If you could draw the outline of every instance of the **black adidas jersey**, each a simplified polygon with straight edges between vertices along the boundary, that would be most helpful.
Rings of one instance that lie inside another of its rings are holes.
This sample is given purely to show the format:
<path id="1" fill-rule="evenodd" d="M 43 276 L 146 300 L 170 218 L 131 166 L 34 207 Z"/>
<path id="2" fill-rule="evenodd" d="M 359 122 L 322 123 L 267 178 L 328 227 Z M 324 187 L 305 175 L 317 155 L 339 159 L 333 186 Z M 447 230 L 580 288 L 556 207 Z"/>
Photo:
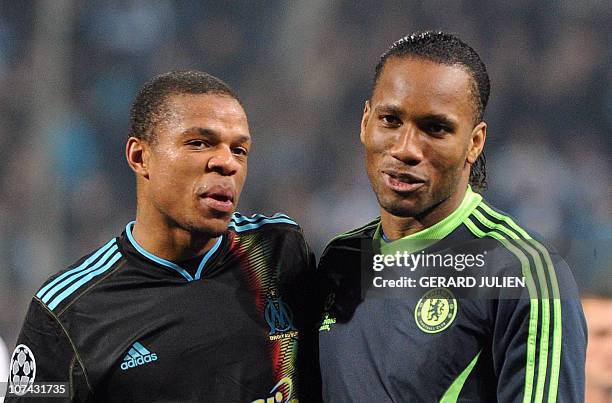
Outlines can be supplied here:
<path id="1" fill-rule="evenodd" d="M 232 218 L 228 230 L 204 256 L 178 264 L 160 258 L 143 249 L 132 236 L 133 221 L 121 235 L 46 282 L 33 298 L 12 359 L 10 377 L 13 382 L 68 382 L 70 401 L 121 402 L 290 402 L 319 400 L 316 343 L 315 312 L 312 308 L 314 259 L 297 224 L 285 215 L 245 217 L 236 212 Z M 7 397 L 7 403 L 26 398 Z"/>
<path id="2" fill-rule="evenodd" d="M 511 218 L 487 205 L 479 195 L 468 189 L 465 199 L 457 210 L 444 220 L 425 230 L 393 242 L 385 239 L 378 219 L 365 226 L 341 235 L 330 242 L 321 259 L 318 272 L 321 293 L 319 340 L 324 402 L 582 402 L 584 398 L 584 366 L 586 343 L 586 326 L 575 283 L 569 269 L 560 256 L 527 233 Z M 466 287 L 456 279 L 469 273 L 457 264 L 469 260 L 464 256 L 478 251 L 482 262 L 478 265 L 478 255 L 471 260 L 481 275 L 475 281 L 493 278 L 517 279 L 525 285 L 505 284 L 500 288 L 489 283 L 488 288 Z M 420 260 L 410 268 L 403 266 L 392 270 L 410 270 L 407 276 L 390 275 L 392 281 L 383 284 L 385 269 L 373 267 L 387 256 L 403 255 L 404 251 Z M 423 264 L 431 255 L 455 259 L 447 269 L 462 275 L 428 276 L 432 270 Z"/>

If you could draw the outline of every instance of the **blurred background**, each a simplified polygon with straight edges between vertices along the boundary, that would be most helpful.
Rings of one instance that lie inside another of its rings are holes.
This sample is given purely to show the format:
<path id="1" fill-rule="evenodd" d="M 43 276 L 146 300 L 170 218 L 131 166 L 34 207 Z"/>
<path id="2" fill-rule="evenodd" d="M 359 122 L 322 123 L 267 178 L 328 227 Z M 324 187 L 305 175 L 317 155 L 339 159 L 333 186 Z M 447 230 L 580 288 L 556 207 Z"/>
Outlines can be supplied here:
<path id="1" fill-rule="evenodd" d="M 493 89 L 485 119 L 490 124 L 486 149 L 489 187 L 484 196 L 554 243 L 569 258 L 582 289 L 612 290 L 612 173 L 610 156 L 612 149 L 612 2 L 599 0 L 520 1 L 373 1 L 242 1 L 209 2 L 200 0 L 0 1 L 0 335 L 12 349 L 30 298 L 43 280 L 123 230 L 135 213 L 134 178 L 123 158 L 131 103 L 139 87 L 153 75 L 173 69 L 200 69 L 222 78 L 235 89 L 245 104 L 254 141 L 246 187 L 239 208 L 243 213 L 284 211 L 300 222 L 318 257 L 331 236 L 362 224 L 377 215 L 377 205 L 365 176 L 358 124 L 379 55 L 394 41 L 415 30 L 434 29 L 457 33 L 478 51 L 488 67 Z"/>

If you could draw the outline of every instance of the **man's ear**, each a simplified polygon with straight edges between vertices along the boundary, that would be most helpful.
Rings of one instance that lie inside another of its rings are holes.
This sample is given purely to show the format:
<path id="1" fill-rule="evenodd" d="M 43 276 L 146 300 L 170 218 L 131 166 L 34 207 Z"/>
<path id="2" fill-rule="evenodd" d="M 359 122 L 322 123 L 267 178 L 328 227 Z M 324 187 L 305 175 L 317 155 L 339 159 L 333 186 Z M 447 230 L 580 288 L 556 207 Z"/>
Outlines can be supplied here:
<path id="1" fill-rule="evenodd" d="M 149 178 L 148 169 L 148 165 L 150 153 L 150 147 L 148 143 L 141 139 L 132 136 L 128 138 L 125 152 L 127 161 L 132 170 L 137 174 L 147 179 Z"/>
<path id="2" fill-rule="evenodd" d="M 363 145 L 364 143 L 365 145 L 365 132 L 369 117 L 370 113 L 370 102 L 371 101 L 367 100 L 365 102 L 364 109 L 361 121 L 360 128 L 360 139 Z"/>
<path id="3" fill-rule="evenodd" d="M 467 163 L 474 164 L 479 156 L 482 152 L 485 144 L 487 131 L 487 125 L 485 122 L 481 122 L 472 130 L 468 152 L 466 157 Z"/>

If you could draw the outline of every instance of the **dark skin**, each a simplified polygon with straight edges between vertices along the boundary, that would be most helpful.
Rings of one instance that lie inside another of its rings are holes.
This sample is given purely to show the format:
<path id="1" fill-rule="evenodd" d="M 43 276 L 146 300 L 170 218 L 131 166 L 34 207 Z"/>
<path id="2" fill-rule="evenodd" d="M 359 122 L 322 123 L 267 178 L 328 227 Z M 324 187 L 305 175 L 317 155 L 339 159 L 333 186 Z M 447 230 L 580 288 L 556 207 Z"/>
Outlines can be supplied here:
<path id="1" fill-rule="evenodd" d="M 487 123 L 481 122 L 475 123 L 476 107 L 473 92 L 473 79 L 462 67 L 446 65 L 416 57 L 391 57 L 386 63 L 370 100 L 366 102 L 361 124 L 360 137 L 365 149 L 367 173 L 381 208 L 381 223 L 384 234 L 390 239 L 395 240 L 428 228 L 448 216 L 459 206 L 465 195 L 469 179 L 470 169 L 482 151 L 486 138 Z"/>
<path id="2" fill-rule="evenodd" d="M 154 129 L 154 139 L 149 141 L 130 136 L 126 146 L 126 158 L 137 178 L 137 213 L 133 234 L 137 242 L 150 252 L 169 261 L 180 261 L 203 254 L 213 246 L 217 238 L 224 233 L 235 209 L 247 174 L 247 162 L 251 141 L 246 114 L 238 101 L 230 96 L 212 94 L 179 94 L 169 96 L 165 104 L 165 113 Z"/>

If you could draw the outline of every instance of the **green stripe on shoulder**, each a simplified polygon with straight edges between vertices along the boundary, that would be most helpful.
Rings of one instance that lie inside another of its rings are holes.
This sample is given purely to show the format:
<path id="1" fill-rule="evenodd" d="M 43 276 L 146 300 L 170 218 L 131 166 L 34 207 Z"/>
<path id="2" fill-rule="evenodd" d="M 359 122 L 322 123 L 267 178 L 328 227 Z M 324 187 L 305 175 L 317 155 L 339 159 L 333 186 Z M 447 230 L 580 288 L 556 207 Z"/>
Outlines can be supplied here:
<path id="1" fill-rule="evenodd" d="M 530 309 L 528 330 L 527 349 L 524 394 L 523 403 L 530 403 L 534 385 L 535 371 L 537 333 L 539 310 L 539 301 L 536 286 L 531 271 L 529 261 L 525 253 L 511 242 L 498 229 L 492 229 L 486 232 L 481 230 L 469 217 L 463 222 L 473 234 L 480 238 L 489 237 L 497 240 L 507 249 L 516 256 L 520 263 L 522 273 L 525 278 L 530 298 Z"/>
<path id="2" fill-rule="evenodd" d="M 560 367 L 562 332 L 562 316 L 560 298 L 560 294 L 556 274 L 552 260 L 546 247 L 536 240 L 522 228 L 510 217 L 502 213 L 495 210 L 483 202 L 479 205 L 486 213 L 499 220 L 505 223 L 525 240 L 530 245 L 538 251 L 544 259 L 544 261 L 550 281 L 552 290 L 553 312 L 553 338 L 551 368 L 547 402 L 551 403 L 556 402 L 557 398 Z M 543 401 L 543 389 L 541 398 L 539 401 Z"/>
<path id="3" fill-rule="evenodd" d="M 512 240 L 524 252 L 531 257 L 535 265 L 541 297 L 541 327 L 539 347 L 538 372 L 535 394 L 535 401 L 540 403 L 543 399 L 547 368 L 549 348 L 550 306 L 549 296 L 546 278 L 544 271 L 542 259 L 536 250 L 524 240 L 514 230 L 504 223 L 495 223 L 477 209 L 473 213 L 474 217 L 482 224 L 488 228 L 497 230 L 505 236 Z"/>

